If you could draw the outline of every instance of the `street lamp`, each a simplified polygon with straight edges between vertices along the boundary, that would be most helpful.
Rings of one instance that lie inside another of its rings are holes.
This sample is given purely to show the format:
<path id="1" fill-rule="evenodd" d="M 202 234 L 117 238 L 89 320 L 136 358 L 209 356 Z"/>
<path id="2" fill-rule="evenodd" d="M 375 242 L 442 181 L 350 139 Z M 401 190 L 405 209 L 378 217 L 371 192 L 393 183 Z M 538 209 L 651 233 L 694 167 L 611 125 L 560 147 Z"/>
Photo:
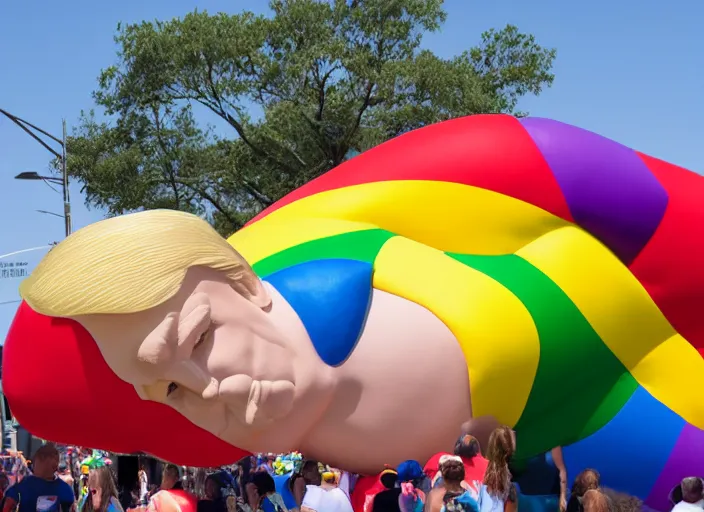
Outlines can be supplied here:
<path id="1" fill-rule="evenodd" d="M 65 224 L 65 235 L 67 236 L 71 234 L 71 220 L 70 201 L 69 190 L 64 180 L 56 177 L 39 175 L 37 172 L 31 171 L 19 173 L 15 178 L 19 180 L 31 180 L 35 181 L 40 180 L 49 183 L 61 184 L 64 201 L 64 214 L 60 215 L 55 213 L 43 210 L 37 210 L 38 212 L 64 218 Z"/>
<path id="2" fill-rule="evenodd" d="M 25 180 L 39 180 L 62 184 L 62 180 L 58 178 L 49 176 L 40 176 L 37 172 L 31 171 L 27 171 L 19 174 L 14 179 Z"/>
<path id="3" fill-rule="evenodd" d="M 53 183 L 63 185 L 63 181 L 59 178 L 48 176 L 42 176 L 37 173 L 33 171 L 28 171 L 18 174 L 14 179 L 27 180 L 40 180 L 46 183 L 53 191 L 58 192 L 50 183 Z M 37 212 L 54 216 L 64 219 L 64 215 L 62 215 L 52 212 L 44 210 L 36 210 Z"/>
<path id="4" fill-rule="evenodd" d="M 58 159 L 60 163 L 61 173 L 61 178 L 46 176 L 42 176 L 35 172 L 22 172 L 15 177 L 16 179 L 27 180 L 41 180 L 47 183 L 55 183 L 61 185 L 64 205 L 64 211 L 63 215 L 65 226 L 65 235 L 70 236 L 72 229 L 72 225 L 70 201 L 68 173 L 67 166 L 67 141 L 66 122 L 62 119 L 62 125 L 63 131 L 61 140 L 36 126 L 0 108 L 0 113 L 12 121 L 16 124 Z M 35 131 L 47 137 L 60 145 L 61 151 L 57 151 L 50 146 L 35 133 Z"/>

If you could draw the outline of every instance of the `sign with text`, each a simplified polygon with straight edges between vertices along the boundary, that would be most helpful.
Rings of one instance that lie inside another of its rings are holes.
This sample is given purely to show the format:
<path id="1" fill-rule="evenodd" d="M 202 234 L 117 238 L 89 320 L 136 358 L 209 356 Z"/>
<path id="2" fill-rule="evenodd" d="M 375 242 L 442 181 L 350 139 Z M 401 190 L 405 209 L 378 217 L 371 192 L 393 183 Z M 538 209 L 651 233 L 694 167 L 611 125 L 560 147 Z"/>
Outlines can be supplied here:
<path id="1" fill-rule="evenodd" d="M 11 279 L 28 277 L 29 273 L 28 268 L 30 264 L 26 261 L 0 261 L 0 279 Z"/>
<path id="2" fill-rule="evenodd" d="M 21 300 L 18 291 L 20 283 L 30 275 L 32 271 L 50 249 L 51 245 L 14 250 L 4 253 L 0 252 L 0 344 L 4 343 L 5 336 L 8 329 Z"/>

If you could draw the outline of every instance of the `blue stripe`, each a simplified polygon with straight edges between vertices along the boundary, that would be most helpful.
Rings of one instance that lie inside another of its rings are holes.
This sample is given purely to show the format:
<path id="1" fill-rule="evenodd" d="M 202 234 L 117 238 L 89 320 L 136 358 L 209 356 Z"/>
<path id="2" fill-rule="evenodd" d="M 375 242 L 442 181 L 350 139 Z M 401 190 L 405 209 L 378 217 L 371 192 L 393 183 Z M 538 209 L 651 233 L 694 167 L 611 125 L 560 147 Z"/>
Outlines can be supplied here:
<path id="1" fill-rule="evenodd" d="M 569 477 L 572 481 L 576 475 L 587 468 L 595 468 L 600 472 L 602 485 L 633 495 L 645 500 L 665 465 L 680 434 L 685 425 L 685 421 L 639 386 L 631 398 L 611 421 L 592 435 L 572 445 L 563 448 L 563 454 Z"/>

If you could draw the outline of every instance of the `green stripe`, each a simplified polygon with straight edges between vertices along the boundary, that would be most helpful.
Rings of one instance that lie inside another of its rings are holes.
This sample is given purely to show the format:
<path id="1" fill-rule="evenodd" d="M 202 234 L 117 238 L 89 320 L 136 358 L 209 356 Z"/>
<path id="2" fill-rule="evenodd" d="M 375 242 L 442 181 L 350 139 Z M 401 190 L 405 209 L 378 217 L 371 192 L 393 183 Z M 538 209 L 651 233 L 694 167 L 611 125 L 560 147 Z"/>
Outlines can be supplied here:
<path id="1" fill-rule="evenodd" d="M 543 453 L 557 446 L 564 446 L 582 439 L 600 429 L 618 413 L 637 388 L 637 383 L 620 361 L 611 352 L 568 296 L 548 277 L 530 263 L 516 255 L 483 256 L 448 254 L 453 258 L 489 276 L 507 288 L 522 302 L 534 320 L 540 338 L 540 357 L 536 376 L 525 408 L 515 428 L 518 438 L 516 459 L 522 459 Z"/>
<path id="2" fill-rule="evenodd" d="M 348 259 L 372 263 L 385 242 L 396 235 L 390 232 L 379 229 L 366 230 L 351 232 L 314 240 L 294 246 L 265 258 L 253 265 L 255 273 L 263 278 L 285 268 L 309 261 L 325 259 Z"/>

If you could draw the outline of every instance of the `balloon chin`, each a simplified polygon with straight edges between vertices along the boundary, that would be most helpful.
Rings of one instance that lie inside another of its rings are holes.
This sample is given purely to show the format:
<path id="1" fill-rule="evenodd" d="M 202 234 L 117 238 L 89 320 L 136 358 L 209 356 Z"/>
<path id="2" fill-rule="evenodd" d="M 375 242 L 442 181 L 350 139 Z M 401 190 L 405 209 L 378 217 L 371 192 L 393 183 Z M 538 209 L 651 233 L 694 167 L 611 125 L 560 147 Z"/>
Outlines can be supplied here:
<path id="1" fill-rule="evenodd" d="M 2 387 L 14 417 L 23 427 L 37 437 L 56 442 L 102 449 L 122 454 L 148 453 L 162 459 L 182 465 L 209 467 L 232 463 L 250 453 L 232 446 L 193 424 L 174 410 L 162 404 L 140 399 L 133 386 L 119 379 L 107 365 L 91 335 L 74 320 L 48 317 L 35 312 L 24 301 L 18 309 L 3 346 Z"/>

